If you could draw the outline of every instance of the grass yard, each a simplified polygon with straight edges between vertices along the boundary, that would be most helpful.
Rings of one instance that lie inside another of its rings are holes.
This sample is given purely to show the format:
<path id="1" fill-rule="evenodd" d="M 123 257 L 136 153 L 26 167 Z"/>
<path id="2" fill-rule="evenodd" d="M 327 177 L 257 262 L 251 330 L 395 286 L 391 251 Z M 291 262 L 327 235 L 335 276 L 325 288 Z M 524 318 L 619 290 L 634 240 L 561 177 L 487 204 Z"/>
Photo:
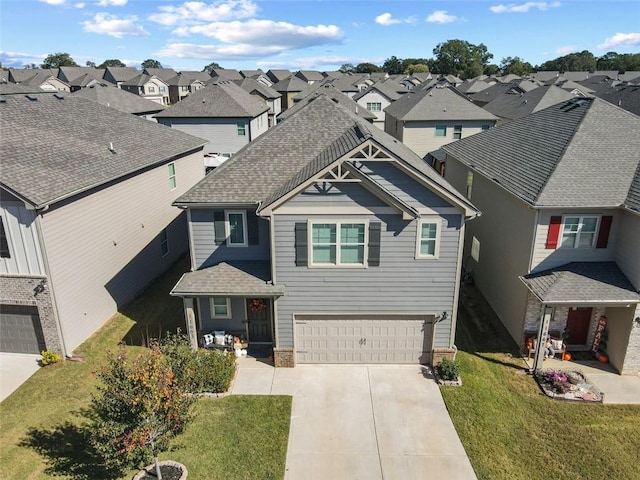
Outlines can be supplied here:
<path id="1" fill-rule="evenodd" d="M 109 478 L 99 467 L 97 460 L 87 446 L 87 438 L 90 434 L 84 426 L 82 410 L 88 406 L 96 384 L 95 373 L 105 361 L 105 351 L 115 349 L 122 340 L 129 345 L 140 345 L 149 337 L 184 324 L 181 300 L 169 297 L 168 292 L 188 266 L 186 257 L 177 264 L 128 307 L 113 317 L 93 336 L 76 351 L 76 355 L 84 357 L 84 362 L 68 362 L 41 369 L 0 405 L 0 478 L 22 480 L 60 478 L 96 480 Z M 204 478 L 209 479 L 282 478 L 284 474 L 291 404 L 291 397 L 243 396 L 230 396 L 222 399 L 200 399 L 194 407 L 195 419 L 172 445 L 173 450 L 161 456 L 185 463 L 190 473 L 189 478 Z M 131 478 L 132 474 L 121 478 Z"/>
<path id="2" fill-rule="evenodd" d="M 640 479 L 639 461 L 640 443 L 640 406 L 577 404 L 552 400 L 542 394 L 532 377 L 524 374 L 525 364 L 518 354 L 516 345 L 475 289 L 465 286 L 461 295 L 461 307 L 458 323 L 457 340 L 463 385 L 459 387 L 445 387 L 441 390 L 454 424 L 479 479 L 543 479 L 556 478 L 579 479 L 600 479 L 609 478 Z"/>

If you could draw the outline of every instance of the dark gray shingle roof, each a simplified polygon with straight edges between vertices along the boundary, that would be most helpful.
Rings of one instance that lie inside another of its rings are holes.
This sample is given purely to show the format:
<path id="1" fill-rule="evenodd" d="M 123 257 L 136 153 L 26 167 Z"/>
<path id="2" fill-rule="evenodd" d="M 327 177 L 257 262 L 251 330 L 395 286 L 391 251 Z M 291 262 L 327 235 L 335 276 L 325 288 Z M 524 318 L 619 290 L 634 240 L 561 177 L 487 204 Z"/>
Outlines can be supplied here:
<path id="1" fill-rule="evenodd" d="M 270 262 L 258 261 L 228 261 L 196 271 L 185 273 L 172 290 L 171 294 L 176 296 L 189 295 L 205 295 L 216 294 L 230 296 L 282 296 L 285 292 L 284 287 L 271 284 L 271 273 Z"/>
<path id="2" fill-rule="evenodd" d="M 77 96 L 66 94 L 39 94 L 32 96 L 36 101 L 21 95 L 7 96 L 5 102 L 0 103 L 0 155 L 2 162 L 0 173 L 0 184 L 37 207 L 47 205 L 147 168 L 202 148 L 204 141 L 173 129 L 116 110 Z M 108 148 L 111 141 L 116 153 L 112 153 Z"/>
<path id="3" fill-rule="evenodd" d="M 545 303 L 567 303 L 580 304 L 600 302 L 640 303 L 640 296 L 630 282 L 614 262 L 573 262 L 562 266 L 535 273 L 530 274 L 520 278 L 529 289 L 533 293 Z"/>
<path id="4" fill-rule="evenodd" d="M 628 195 L 634 173 L 640 161 L 640 136 L 628 133 L 640 131 L 640 118 L 600 99 L 577 98 L 537 112 L 507 124 L 443 146 L 445 152 L 490 179 L 531 205 L 554 207 L 617 207 L 622 205 Z"/>
<path id="5" fill-rule="evenodd" d="M 105 73 L 103 77 L 108 77 L 109 75 L 117 82 L 123 82 L 135 77 L 141 74 L 141 71 L 134 67 L 108 67 L 105 69 Z"/>
<path id="6" fill-rule="evenodd" d="M 305 82 L 299 78 L 294 76 L 291 76 L 287 78 L 280 81 L 272 86 L 275 90 L 281 93 L 290 92 L 300 92 L 308 87 L 308 83 Z"/>
<path id="7" fill-rule="evenodd" d="M 216 82 L 196 91 L 156 116 L 158 118 L 173 118 L 177 117 L 186 118 L 254 118 L 268 110 L 268 106 L 262 101 L 249 93 L 231 81 Z"/>
<path id="8" fill-rule="evenodd" d="M 166 108 L 166 107 L 156 102 L 151 101 L 140 96 L 118 88 L 114 85 L 106 82 L 102 84 L 98 84 L 83 88 L 71 94 L 73 96 L 83 97 L 94 101 L 102 105 L 113 108 L 122 112 L 134 114 L 141 114 L 145 113 L 158 112 Z"/>
<path id="9" fill-rule="evenodd" d="M 313 93 L 296 102 L 293 106 L 282 112 L 278 117 L 278 121 L 283 121 L 290 117 L 306 106 L 309 102 L 314 100 L 320 95 L 327 96 L 337 103 L 342 105 L 351 111 L 359 113 L 358 115 L 367 120 L 374 120 L 376 115 L 364 108 L 352 99 L 337 89 L 330 83 L 321 84 L 320 82 L 316 82 L 319 86 Z"/>
<path id="10" fill-rule="evenodd" d="M 532 113 L 556 104 L 567 101 L 575 97 L 574 95 L 558 87 L 553 85 L 549 86 L 539 87 L 534 90 L 523 93 L 512 93 L 506 92 L 487 104 L 483 106 L 484 109 L 502 118 L 510 120 L 521 118 Z"/>
<path id="11" fill-rule="evenodd" d="M 386 108 L 385 113 L 399 120 L 406 121 L 434 121 L 441 120 L 445 121 L 464 120 L 497 120 L 496 116 L 477 106 L 449 88 L 432 87 L 419 91 L 411 90 Z"/>

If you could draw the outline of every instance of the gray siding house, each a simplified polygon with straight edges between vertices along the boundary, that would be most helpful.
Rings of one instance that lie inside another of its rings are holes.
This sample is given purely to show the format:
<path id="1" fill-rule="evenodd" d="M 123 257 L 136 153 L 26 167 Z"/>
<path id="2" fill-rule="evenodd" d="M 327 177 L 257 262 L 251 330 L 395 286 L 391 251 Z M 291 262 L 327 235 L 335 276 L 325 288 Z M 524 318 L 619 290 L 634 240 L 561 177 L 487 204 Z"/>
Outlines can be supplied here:
<path id="1" fill-rule="evenodd" d="M 152 280 L 170 266 L 187 250 L 186 218 L 170 204 L 203 177 L 202 152 L 204 141 L 102 105 L 74 94 L 43 94 L 7 95 L 0 102 L 0 154 L 2 161 L 0 172 L 0 351 L 37 354 L 46 349 L 68 355 Z"/>
<path id="2" fill-rule="evenodd" d="M 599 322 L 605 321 L 608 334 L 606 352 L 612 365 L 622 374 L 640 372 L 640 195 L 640 137 L 631 133 L 640 131 L 640 118 L 601 99 L 574 98 L 442 148 L 446 155 L 445 179 L 464 191 L 484 213 L 466 230 L 465 259 L 480 290 L 519 345 L 523 346 L 526 338 L 537 333 L 541 325 L 550 331 L 565 332 L 568 350 L 593 350 Z"/>
<path id="3" fill-rule="evenodd" d="M 463 233 L 466 221 L 478 215 L 477 209 L 406 147 L 329 98 L 322 95 L 254 141 L 175 201 L 174 205 L 187 210 L 191 252 L 191 268 L 174 287 L 172 294 L 183 298 L 189 333 L 194 348 L 204 334 L 223 330 L 247 335 L 249 343 L 273 345 L 275 364 L 280 367 L 306 363 L 430 363 L 453 354 Z"/>

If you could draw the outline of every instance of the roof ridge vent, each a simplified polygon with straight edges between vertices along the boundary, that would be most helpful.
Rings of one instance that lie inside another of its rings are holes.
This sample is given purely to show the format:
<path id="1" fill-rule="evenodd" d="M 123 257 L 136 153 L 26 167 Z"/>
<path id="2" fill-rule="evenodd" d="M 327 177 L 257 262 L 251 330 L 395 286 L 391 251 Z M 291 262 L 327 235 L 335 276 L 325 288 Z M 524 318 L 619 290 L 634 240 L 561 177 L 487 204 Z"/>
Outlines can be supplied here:
<path id="1" fill-rule="evenodd" d="M 26 98 L 30 100 L 31 101 L 37 101 L 38 99 L 39 98 L 35 95 L 29 94 L 25 96 L 27 97 Z"/>

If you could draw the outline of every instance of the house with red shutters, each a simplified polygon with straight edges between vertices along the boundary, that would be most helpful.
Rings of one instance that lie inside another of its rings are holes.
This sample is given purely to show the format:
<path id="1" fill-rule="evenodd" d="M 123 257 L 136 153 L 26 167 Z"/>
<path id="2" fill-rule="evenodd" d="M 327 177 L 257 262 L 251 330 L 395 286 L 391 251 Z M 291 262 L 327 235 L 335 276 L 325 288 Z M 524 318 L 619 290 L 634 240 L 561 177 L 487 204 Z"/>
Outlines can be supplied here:
<path id="1" fill-rule="evenodd" d="M 479 208 L 483 215 L 465 227 L 464 268 L 472 270 L 475 283 L 519 345 L 532 335 L 555 331 L 564 332 L 568 350 L 592 350 L 597 342 L 613 366 L 622 374 L 640 373 L 640 154 L 640 117 L 597 98 L 577 98 L 562 102 L 500 126 L 441 147 L 446 155 L 445 178 Z"/>

